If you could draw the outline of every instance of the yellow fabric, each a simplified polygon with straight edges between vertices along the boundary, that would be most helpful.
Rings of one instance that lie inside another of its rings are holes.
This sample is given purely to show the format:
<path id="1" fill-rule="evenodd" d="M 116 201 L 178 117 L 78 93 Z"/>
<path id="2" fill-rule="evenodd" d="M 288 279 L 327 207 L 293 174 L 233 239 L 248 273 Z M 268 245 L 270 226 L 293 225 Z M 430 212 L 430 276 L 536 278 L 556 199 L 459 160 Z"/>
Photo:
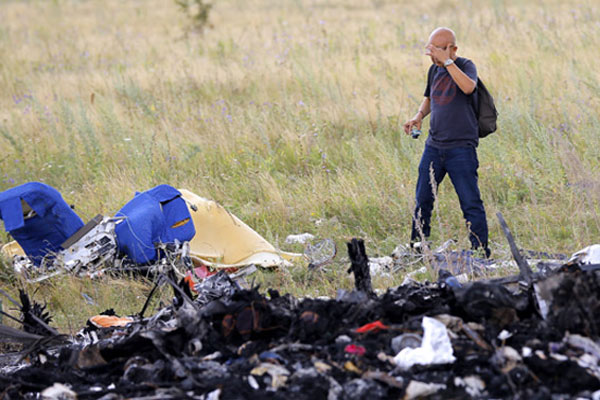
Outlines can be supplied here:
<path id="1" fill-rule="evenodd" d="M 216 202 L 201 197 L 185 189 L 179 189 L 188 206 L 195 227 L 196 233 L 190 242 L 190 253 L 193 259 L 206 265 L 219 268 L 237 267 L 252 264 L 263 267 L 274 267 L 287 265 L 291 263 L 305 262 L 302 254 L 282 252 L 278 250 L 255 231 Z M 15 240 L 3 246 L 0 250 L 2 254 L 9 258 L 16 254 L 24 255 L 23 251 Z M 192 209 L 191 205 L 195 206 L 196 212 Z"/>
<path id="2" fill-rule="evenodd" d="M 178 189 L 186 201 L 197 232 L 190 242 L 190 251 L 192 257 L 210 266 L 217 267 L 229 267 L 253 264 L 265 267 L 272 267 L 285 265 L 289 262 L 299 262 L 303 260 L 303 254 L 287 253 L 279 251 L 251 228 L 216 202 L 201 197 L 185 189 Z M 198 210 L 193 210 L 189 205 L 194 205 Z"/>

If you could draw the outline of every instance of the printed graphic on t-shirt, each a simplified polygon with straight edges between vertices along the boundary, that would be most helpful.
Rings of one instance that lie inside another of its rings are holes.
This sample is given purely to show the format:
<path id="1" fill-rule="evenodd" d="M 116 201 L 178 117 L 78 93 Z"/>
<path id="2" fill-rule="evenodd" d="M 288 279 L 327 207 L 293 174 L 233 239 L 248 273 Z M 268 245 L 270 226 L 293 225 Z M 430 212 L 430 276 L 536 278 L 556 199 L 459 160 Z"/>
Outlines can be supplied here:
<path id="1" fill-rule="evenodd" d="M 453 100 L 457 93 L 457 86 L 453 80 L 450 75 L 446 75 L 435 81 L 433 85 L 432 96 L 433 101 L 438 105 L 447 105 Z"/>

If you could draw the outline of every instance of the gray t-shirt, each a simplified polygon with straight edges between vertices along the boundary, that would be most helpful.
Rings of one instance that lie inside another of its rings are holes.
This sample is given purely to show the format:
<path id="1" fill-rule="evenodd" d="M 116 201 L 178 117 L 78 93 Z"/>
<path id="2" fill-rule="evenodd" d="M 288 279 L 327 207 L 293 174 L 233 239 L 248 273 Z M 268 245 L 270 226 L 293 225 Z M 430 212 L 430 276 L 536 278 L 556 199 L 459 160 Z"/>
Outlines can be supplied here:
<path id="1" fill-rule="evenodd" d="M 463 93 L 445 68 L 432 64 L 428 72 L 428 81 L 424 96 L 430 98 L 431 116 L 429 134 L 426 144 L 441 149 L 469 146 L 477 147 L 479 138 L 479 131 L 477 118 L 474 107 L 476 103 L 476 90 L 470 96 Z M 455 61 L 456 66 L 460 69 L 470 78 L 477 82 L 477 72 L 475 64 L 466 58 L 458 57 Z"/>

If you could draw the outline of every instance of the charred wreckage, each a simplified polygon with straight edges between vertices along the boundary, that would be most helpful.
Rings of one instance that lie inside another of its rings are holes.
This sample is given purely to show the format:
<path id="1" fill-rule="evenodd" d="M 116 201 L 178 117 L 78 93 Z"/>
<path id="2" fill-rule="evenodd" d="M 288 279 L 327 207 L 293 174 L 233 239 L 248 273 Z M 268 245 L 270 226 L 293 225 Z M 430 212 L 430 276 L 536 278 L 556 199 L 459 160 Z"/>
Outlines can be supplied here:
<path id="1" fill-rule="evenodd" d="M 556 265 L 533 272 L 517 248 L 503 219 L 498 215 L 521 273 L 512 277 L 460 283 L 449 269 L 440 269 L 437 282 L 407 281 L 378 295 L 372 290 L 369 261 L 362 239 L 354 239 L 346 244 L 356 285 L 353 291 L 338 290 L 336 298 L 296 298 L 273 289 L 243 288 L 223 270 L 193 284 L 169 271 L 157 271 L 157 280 L 173 286 L 173 303 L 146 317 L 147 301 L 136 316 L 119 317 L 112 309 L 90 319 L 87 326 L 74 336 L 63 335 L 50 326 L 49 312 L 22 292 L 18 301 L 1 290 L 0 293 L 22 311 L 20 319 L 1 312 L 21 325 L 21 329 L 0 325 L 0 341 L 22 343 L 22 351 L 0 355 L 0 397 L 6 399 L 228 399 L 262 398 L 269 399 L 506 398 L 541 399 L 600 398 L 600 269 L 593 246 Z"/>

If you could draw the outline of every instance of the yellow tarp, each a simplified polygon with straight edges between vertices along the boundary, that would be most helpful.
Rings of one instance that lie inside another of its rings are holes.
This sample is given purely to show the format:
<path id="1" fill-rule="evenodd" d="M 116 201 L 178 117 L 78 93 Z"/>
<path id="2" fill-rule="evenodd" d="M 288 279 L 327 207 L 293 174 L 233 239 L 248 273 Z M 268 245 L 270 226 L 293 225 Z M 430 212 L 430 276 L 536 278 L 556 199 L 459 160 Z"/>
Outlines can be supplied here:
<path id="1" fill-rule="evenodd" d="M 186 201 L 195 227 L 196 233 L 190 242 L 190 252 L 193 259 L 206 265 L 218 268 L 224 268 L 242 266 L 252 264 L 264 267 L 271 267 L 284 266 L 291 262 L 303 262 L 304 258 L 302 254 L 282 252 L 278 250 L 255 231 L 216 202 L 201 197 L 185 189 L 180 189 L 182 196 Z M 13 241 L 3 246 L 0 252 L 8 257 L 18 254 L 24 254 L 18 243 Z"/>
<path id="2" fill-rule="evenodd" d="M 289 262 L 299 262 L 303 260 L 303 254 L 289 253 L 279 251 L 251 228 L 216 202 L 205 199 L 185 189 L 179 189 L 186 201 L 197 232 L 190 242 L 191 255 L 198 260 L 210 266 L 217 267 L 229 267 L 253 264 L 264 267 L 282 266 Z M 189 205 L 194 205 L 197 210 L 193 210 Z"/>

